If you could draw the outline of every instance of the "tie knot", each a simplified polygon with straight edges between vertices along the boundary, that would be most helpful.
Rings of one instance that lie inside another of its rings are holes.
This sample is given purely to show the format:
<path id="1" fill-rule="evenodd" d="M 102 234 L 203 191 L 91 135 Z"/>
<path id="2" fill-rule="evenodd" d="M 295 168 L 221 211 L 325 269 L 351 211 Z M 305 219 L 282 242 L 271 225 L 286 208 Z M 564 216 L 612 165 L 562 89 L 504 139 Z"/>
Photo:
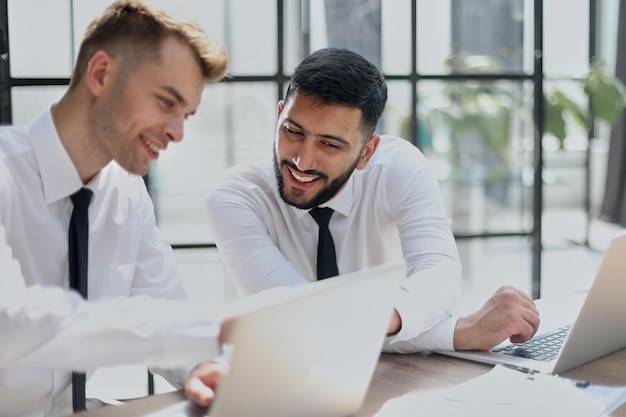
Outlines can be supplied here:
<path id="1" fill-rule="evenodd" d="M 309 211 L 309 213 L 314 219 L 317 223 L 320 229 L 328 229 L 329 220 L 334 212 L 334 210 L 328 207 L 324 207 L 322 208 L 318 207 Z"/>
<path id="2" fill-rule="evenodd" d="M 93 193 L 90 189 L 84 187 L 79 190 L 70 196 L 70 198 L 73 204 L 75 209 L 82 210 L 87 210 L 89 206 Z"/>

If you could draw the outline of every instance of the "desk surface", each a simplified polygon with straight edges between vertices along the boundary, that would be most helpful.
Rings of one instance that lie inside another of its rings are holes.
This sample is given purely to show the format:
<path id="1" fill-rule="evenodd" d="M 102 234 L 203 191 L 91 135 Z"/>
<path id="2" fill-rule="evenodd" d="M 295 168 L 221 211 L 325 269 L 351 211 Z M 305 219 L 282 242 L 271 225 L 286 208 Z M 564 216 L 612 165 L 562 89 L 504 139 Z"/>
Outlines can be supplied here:
<path id="1" fill-rule="evenodd" d="M 461 383 L 488 372 L 491 366 L 436 354 L 425 355 L 421 354 L 408 355 L 392 354 L 383 354 L 380 359 L 363 406 L 354 417 L 372 417 L 386 401 L 407 393 L 447 387 Z M 607 385 L 626 385 L 626 349 L 620 351 L 565 373 L 563 376 L 576 379 L 588 380 L 593 383 Z M 81 413 L 79 417 L 138 417 L 165 407 L 186 401 L 181 392 L 171 392 L 131 401 L 121 406 L 109 406 L 99 409 Z M 626 417 L 626 403 L 612 413 L 612 417 Z"/>

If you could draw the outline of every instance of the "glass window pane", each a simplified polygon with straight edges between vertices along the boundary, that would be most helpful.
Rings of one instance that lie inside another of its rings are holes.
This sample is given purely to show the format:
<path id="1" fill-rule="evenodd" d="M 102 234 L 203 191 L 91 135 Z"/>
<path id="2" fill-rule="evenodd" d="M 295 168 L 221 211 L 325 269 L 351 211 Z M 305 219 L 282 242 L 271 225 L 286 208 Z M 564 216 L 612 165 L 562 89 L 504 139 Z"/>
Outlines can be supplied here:
<path id="1" fill-rule="evenodd" d="M 276 61 L 277 52 L 276 47 L 276 2 L 272 0 L 258 0 L 254 1 L 244 0 L 230 0 L 226 4 L 224 19 L 226 23 L 226 31 L 227 45 L 230 56 L 229 73 L 235 75 L 245 75 L 249 74 L 262 75 L 273 75 L 277 72 Z"/>
<path id="2" fill-rule="evenodd" d="M 411 84 L 407 81 L 387 81 L 388 89 L 388 99 L 386 107 L 379 124 L 378 130 L 380 134 L 385 134 L 398 136 L 408 140 L 413 138 L 408 130 L 409 126 L 411 109 Z"/>
<path id="3" fill-rule="evenodd" d="M 418 3 L 418 73 L 440 73 L 459 72 L 518 73 L 522 71 L 524 54 L 524 2 L 520 0 L 501 0 L 494 2 L 487 0 L 471 0 L 431 1 L 423 0 Z"/>
<path id="4" fill-rule="evenodd" d="M 432 139 L 432 148 L 425 148 L 425 152 L 439 178 L 448 212 L 452 218 L 454 232 L 462 234 L 479 234 L 491 232 L 524 232 L 531 226 L 529 218 L 530 213 L 532 177 L 532 126 L 530 122 L 532 95 L 528 85 L 524 88 L 521 83 L 504 81 L 492 82 L 450 82 L 422 81 L 419 86 L 420 114 Z M 530 183 L 527 181 L 530 169 Z"/>
<path id="5" fill-rule="evenodd" d="M 565 243 L 568 239 L 576 241 L 584 240 L 585 228 L 585 221 L 580 221 L 584 211 L 585 203 L 585 179 L 588 137 L 588 131 L 568 112 L 562 112 L 565 138 L 560 139 L 549 133 L 545 134 L 542 141 L 544 150 L 543 183 L 544 191 L 544 216 L 550 216 L 550 221 L 544 224 L 544 243 L 548 245 L 561 244 Z M 545 81 L 544 90 L 548 98 L 557 93 L 563 94 L 578 105 L 584 112 L 587 107 L 587 99 L 584 93 L 582 83 L 569 80 L 561 81 Z M 551 112 L 546 112 L 545 125 L 550 124 L 553 117 Z M 595 160 L 599 154 L 593 151 L 590 155 Z M 572 221 L 571 216 L 579 216 L 578 221 Z M 554 220 L 551 213 L 558 213 Z"/>
<path id="6" fill-rule="evenodd" d="M 551 0 L 544 2 L 543 46 L 544 50 L 544 73 L 553 76 L 568 76 L 577 77 L 588 71 L 589 37 L 589 0 Z"/>
<path id="7" fill-rule="evenodd" d="M 382 0 L 381 17 L 381 35 L 382 71 L 387 74 L 409 74 L 411 70 L 411 3 L 407 1 L 399 2 L 395 0 Z"/>
<path id="8" fill-rule="evenodd" d="M 70 76 L 72 67 L 69 0 L 8 0 L 9 39 L 11 74 L 15 78 L 28 77 L 40 77 L 44 78 L 61 77 L 65 78 Z"/>
<path id="9" fill-rule="evenodd" d="M 474 0 L 470 2 L 459 0 L 453 0 L 452 19 L 452 30 L 453 70 L 457 60 L 465 60 L 461 65 L 461 69 L 467 67 L 472 70 L 472 64 L 487 65 L 489 72 L 499 73 L 501 72 L 518 73 L 522 70 L 523 20 L 523 2 L 519 0 L 502 0 L 495 2 L 488 0 Z M 474 62 L 470 57 L 489 59 L 486 63 L 481 60 Z"/>
<path id="10" fill-rule="evenodd" d="M 481 308 L 485 300 L 492 296 L 495 291 L 505 283 L 511 285 L 528 294 L 532 294 L 532 287 L 530 278 L 532 274 L 532 241 L 524 237 L 500 237 L 496 239 L 457 239 L 457 245 L 463 269 L 463 278 L 467 303 L 465 305 L 467 311 L 475 311 Z M 544 277 L 562 276 L 563 262 L 551 271 L 556 274 L 543 274 Z M 562 294 L 564 290 L 559 290 L 554 294 Z M 548 280 L 542 280 L 542 288 Z M 566 252 L 567 256 L 571 256 L 571 252 Z M 567 263 L 565 259 L 558 260 Z"/>
<path id="11" fill-rule="evenodd" d="M 151 167 L 150 184 L 160 225 L 172 243 L 208 242 L 212 240 L 202 214 L 203 198 L 208 190 L 218 185 L 224 170 L 237 163 L 260 163 L 270 161 L 276 117 L 276 89 L 273 83 L 222 83 L 217 85 L 209 85 L 204 93 L 203 100 L 197 114 L 190 118 L 185 127 L 185 137 L 181 144 L 172 144 Z"/>
<path id="12" fill-rule="evenodd" d="M 418 73 L 425 74 L 441 74 L 450 72 L 445 62 L 452 55 L 451 27 L 451 4 L 450 0 L 417 0 L 417 63 Z"/>
<path id="13" fill-rule="evenodd" d="M 72 10 L 71 10 L 73 21 L 73 37 L 72 42 L 73 48 L 72 55 L 72 70 L 73 68 L 84 33 L 89 23 L 107 7 L 112 3 L 112 0 L 91 0 L 86 2 L 84 1 L 71 2 Z"/>
<path id="14" fill-rule="evenodd" d="M 388 74 L 409 74 L 411 67 L 411 7 L 409 2 L 354 0 L 327 0 L 311 2 L 287 2 L 285 13 L 285 72 L 290 73 L 301 60 L 313 51 L 328 47 L 340 47 L 350 49 L 361 54 Z"/>
<path id="15" fill-rule="evenodd" d="M 618 34 L 619 0 L 606 0 L 600 3 L 600 7 L 598 27 L 598 54 L 606 64 L 606 68 L 612 73 L 614 72 L 616 65 L 617 44 Z"/>
<path id="16" fill-rule="evenodd" d="M 535 52 L 534 19 L 534 0 L 523 0 L 523 51 L 523 71 L 527 74 L 533 74 L 535 62 Z"/>
<path id="17" fill-rule="evenodd" d="M 233 122 L 232 139 L 234 154 L 234 163 L 252 163 L 257 164 L 271 161 L 277 115 L 277 103 L 276 86 L 272 83 L 247 83 L 235 85 L 231 89 L 231 99 L 229 105 L 231 109 Z"/>
<path id="18" fill-rule="evenodd" d="M 308 22 L 308 10 L 303 10 L 302 1 L 289 1 L 284 3 L 284 16 L 283 20 L 284 30 L 283 40 L 284 46 L 284 54 L 283 71 L 287 74 L 292 73 L 294 68 L 299 64 L 309 47 L 308 42 L 310 35 L 310 28 Z"/>
<path id="19" fill-rule="evenodd" d="M 59 100 L 66 90 L 66 86 L 30 86 L 28 87 L 15 87 L 11 89 L 12 105 L 12 114 L 13 124 L 17 125 L 29 123 L 34 118 L 53 104 Z"/>
<path id="20" fill-rule="evenodd" d="M 310 51 L 328 47 L 337 47 L 350 49 L 360 54 L 380 68 L 381 64 L 381 9 L 379 1 L 357 0 L 328 0 L 324 1 L 311 1 L 309 13 L 310 19 Z"/>
<path id="21" fill-rule="evenodd" d="M 97 16 L 105 10 L 114 0 L 91 0 L 87 2 L 83 1 L 75 1 L 71 3 L 72 10 L 71 8 L 74 26 L 74 37 L 76 52 L 79 46 L 87 25 Z"/>

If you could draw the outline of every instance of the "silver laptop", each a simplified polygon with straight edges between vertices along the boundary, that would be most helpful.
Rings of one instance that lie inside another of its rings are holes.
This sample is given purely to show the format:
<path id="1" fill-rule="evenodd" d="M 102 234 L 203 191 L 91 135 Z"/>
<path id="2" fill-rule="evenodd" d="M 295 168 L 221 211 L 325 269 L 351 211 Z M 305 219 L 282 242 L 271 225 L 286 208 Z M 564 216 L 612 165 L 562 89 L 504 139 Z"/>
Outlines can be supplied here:
<path id="1" fill-rule="evenodd" d="M 215 399 L 209 410 L 201 410 L 189 403 L 181 403 L 151 414 L 150 417 L 195 416 L 207 415 L 211 417 L 337 417 L 351 415 L 361 407 L 379 357 L 393 309 L 392 298 L 398 284 L 405 276 L 405 262 L 394 262 L 369 269 L 324 280 L 296 288 L 277 288 L 239 299 L 230 304 L 231 312 L 240 315 L 234 326 L 230 343 L 230 371 L 217 390 Z"/>
<path id="2" fill-rule="evenodd" d="M 489 351 L 461 351 L 455 352 L 443 351 L 439 353 L 486 363 L 508 365 L 524 371 L 559 374 L 626 347 L 626 333 L 624 325 L 626 321 L 626 234 L 621 234 L 614 237 L 605 253 L 593 283 L 588 292 L 575 293 L 561 297 L 549 298 L 537 301 L 541 322 L 538 334 L 526 343 L 512 345 L 507 341 Z"/>

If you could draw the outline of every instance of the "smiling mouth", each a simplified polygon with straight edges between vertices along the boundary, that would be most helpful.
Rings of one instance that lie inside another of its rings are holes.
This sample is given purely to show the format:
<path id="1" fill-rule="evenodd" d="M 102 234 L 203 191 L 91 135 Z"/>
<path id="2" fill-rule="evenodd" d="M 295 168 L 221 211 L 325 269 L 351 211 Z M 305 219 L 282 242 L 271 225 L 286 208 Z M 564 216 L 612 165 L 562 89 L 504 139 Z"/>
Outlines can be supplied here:
<path id="1" fill-rule="evenodd" d="M 308 176 L 304 176 L 298 175 L 292 168 L 288 168 L 294 178 L 300 182 L 305 183 L 309 183 L 314 181 L 320 178 L 319 176 L 312 176 L 314 177 Z"/>
<path id="2" fill-rule="evenodd" d="M 158 155 L 160 150 L 156 144 L 146 138 L 147 137 L 142 136 L 141 139 L 144 144 L 153 152 Z"/>

